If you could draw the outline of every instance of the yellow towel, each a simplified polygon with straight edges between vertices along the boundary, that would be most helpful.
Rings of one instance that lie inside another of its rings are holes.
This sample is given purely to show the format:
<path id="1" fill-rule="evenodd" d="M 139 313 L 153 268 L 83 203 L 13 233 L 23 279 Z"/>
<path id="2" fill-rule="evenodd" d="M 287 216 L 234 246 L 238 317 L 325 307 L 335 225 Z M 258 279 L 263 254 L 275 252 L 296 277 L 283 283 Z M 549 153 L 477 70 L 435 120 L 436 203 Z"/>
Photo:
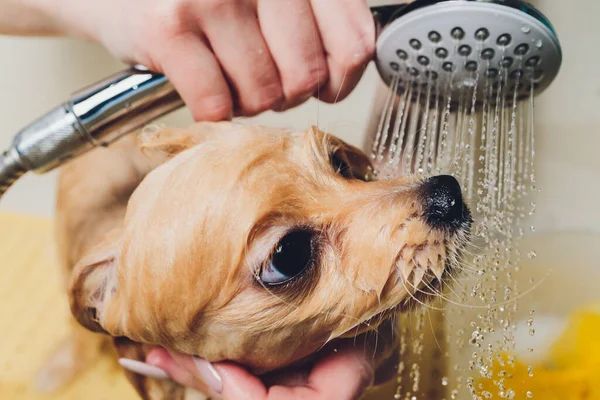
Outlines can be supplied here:
<path id="1" fill-rule="evenodd" d="M 57 393 L 50 395 L 37 394 L 33 387 L 35 373 L 58 343 L 68 335 L 68 324 L 69 312 L 66 297 L 62 292 L 63 285 L 56 261 L 51 220 L 4 213 L 0 213 L 0 306 L 0 400 L 81 400 L 137 399 L 136 395 L 113 360 L 108 357 L 100 357 L 93 367 L 82 373 L 75 382 Z"/>
<path id="2" fill-rule="evenodd" d="M 593 304 L 576 309 L 569 317 L 568 326 L 544 357 L 543 361 L 535 365 L 527 365 L 517 357 L 513 366 L 496 364 L 494 369 L 495 373 L 493 379 L 481 379 L 482 391 L 486 391 L 491 394 L 490 399 L 496 399 L 501 397 L 495 395 L 499 392 L 499 386 L 494 382 L 499 382 L 501 376 L 500 371 L 504 371 L 505 387 L 514 390 L 517 398 L 528 398 L 548 400 L 600 400 L 600 342 L 597 335 L 600 330 L 600 305 Z"/>

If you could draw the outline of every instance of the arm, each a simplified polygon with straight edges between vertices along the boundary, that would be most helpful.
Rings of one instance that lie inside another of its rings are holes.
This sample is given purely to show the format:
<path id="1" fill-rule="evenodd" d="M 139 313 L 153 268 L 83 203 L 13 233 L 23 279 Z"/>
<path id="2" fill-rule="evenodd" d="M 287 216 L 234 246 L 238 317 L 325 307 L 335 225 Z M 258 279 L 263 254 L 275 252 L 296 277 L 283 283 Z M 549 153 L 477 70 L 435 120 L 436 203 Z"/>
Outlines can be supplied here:
<path id="1" fill-rule="evenodd" d="M 47 0 L 0 0 L 0 34 L 5 35 L 34 36 L 53 36 L 65 34 L 66 30 L 61 25 L 58 20 L 54 18 L 46 11 L 41 3 Z"/>

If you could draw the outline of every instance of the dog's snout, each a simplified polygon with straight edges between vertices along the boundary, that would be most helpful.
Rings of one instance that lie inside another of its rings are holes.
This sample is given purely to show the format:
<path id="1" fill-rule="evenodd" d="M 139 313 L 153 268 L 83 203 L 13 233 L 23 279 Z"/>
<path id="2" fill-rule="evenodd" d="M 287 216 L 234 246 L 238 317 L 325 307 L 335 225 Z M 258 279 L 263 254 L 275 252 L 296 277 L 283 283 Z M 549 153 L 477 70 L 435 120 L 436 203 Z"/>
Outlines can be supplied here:
<path id="1" fill-rule="evenodd" d="M 425 214 L 429 223 L 434 226 L 452 226 L 463 221 L 467 218 L 460 185 L 458 181 L 453 177 L 448 175 L 442 175 L 429 178 L 424 184 L 423 192 L 425 205 Z"/>

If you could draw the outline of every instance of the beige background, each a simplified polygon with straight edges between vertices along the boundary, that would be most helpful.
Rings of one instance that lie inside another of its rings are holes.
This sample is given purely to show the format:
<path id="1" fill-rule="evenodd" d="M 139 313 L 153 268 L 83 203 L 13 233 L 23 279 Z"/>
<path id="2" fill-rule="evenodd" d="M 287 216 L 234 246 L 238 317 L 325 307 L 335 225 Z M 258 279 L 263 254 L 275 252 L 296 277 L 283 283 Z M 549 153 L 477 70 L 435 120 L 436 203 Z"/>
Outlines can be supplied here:
<path id="1" fill-rule="evenodd" d="M 564 62 L 558 78 L 548 90 L 537 99 L 537 165 L 539 186 L 543 189 L 537 202 L 537 213 L 534 223 L 538 231 L 559 230 L 600 231 L 600 212 L 598 208 L 600 193 L 600 131 L 600 77 L 597 71 L 600 64 L 600 54 L 597 50 L 596 40 L 600 37 L 600 25 L 597 20 L 600 13 L 600 3 L 596 0 L 540 0 L 536 3 L 555 25 L 564 50 Z M 121 65 L 97 45 L 69 40 L 0 37 L 0 119 L 2 123 L 0 131 L 0 148 L 7 146 L 14 134 L 23 126 L 68 97 L 71 92 L 119 70 Z M 346 100 L 335 106 L 325 105 L 312 100 L 300 108 L 282 114 L 266 113 L 253 119 L 261 123 L 304 129 L 309 124 L 315 124 L 357 145 L 361 145 L 363 132 L 369 118 L 377 74 L 371 65 L 356 91 Z M 49 216 L 53 212 L 55 172 L 42 176 L 28 175 L 15 185 L 0 202 L 0 210 L 10 210 Z M 187 111 L 183 110 L 170 117 L 170 124 L 185 124 L 190 121 Z"/>

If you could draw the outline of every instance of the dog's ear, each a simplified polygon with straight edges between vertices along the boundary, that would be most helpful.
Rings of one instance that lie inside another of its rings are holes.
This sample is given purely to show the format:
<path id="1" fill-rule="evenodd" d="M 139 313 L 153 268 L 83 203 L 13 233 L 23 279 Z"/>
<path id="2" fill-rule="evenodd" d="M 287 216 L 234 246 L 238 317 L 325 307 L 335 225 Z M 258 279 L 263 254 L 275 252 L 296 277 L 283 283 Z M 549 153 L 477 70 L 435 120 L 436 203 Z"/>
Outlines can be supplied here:
<path id="1" fill-rule="evenodd" d="M 225 135 L 229 131 L 239 129 L 241 125 L 226 121 L 221 122 L 198 122 L 189 127 L 184 129 L 178 128 L 168 128 L 158 125 L 150 125 L 144 128 L 137 136 L 138 144 L 144 155 L 149 159 L 164 162 L 178 154 L 203 142 L 204 142 L 217 135 Z"/>
<path id="2" fill-rule="evenodd" d="M 308 141 L 308 145 L 313 149 L 313 154 L 318 158 L 322 155 L 327 155 L 330 157 L 334 157 L 348 165 L 354 176 L 362 180 L 373 180 L 374 178 L 372 163 L 362 150 L 345 142 L 338 138 L 330 134 L 324 132 L 313 126 L 306 131 L 306 137 Z"/>
<path id="3" fill-rule="evenodd" d="M 101 322 L 108 303 L 115 294 L 117 286 L 117 278 L 116 269 L 118 261 L 118 252 L 117 239 L 121 233 L 116 231 L 109 234 L 103 243 L 93 249 L 77 263 L 73 270 L 69 286 L 69 298 L 71 311 L 76 320 L 85 327 L 93 332 L 107 333 L 103 327 Z"/>

